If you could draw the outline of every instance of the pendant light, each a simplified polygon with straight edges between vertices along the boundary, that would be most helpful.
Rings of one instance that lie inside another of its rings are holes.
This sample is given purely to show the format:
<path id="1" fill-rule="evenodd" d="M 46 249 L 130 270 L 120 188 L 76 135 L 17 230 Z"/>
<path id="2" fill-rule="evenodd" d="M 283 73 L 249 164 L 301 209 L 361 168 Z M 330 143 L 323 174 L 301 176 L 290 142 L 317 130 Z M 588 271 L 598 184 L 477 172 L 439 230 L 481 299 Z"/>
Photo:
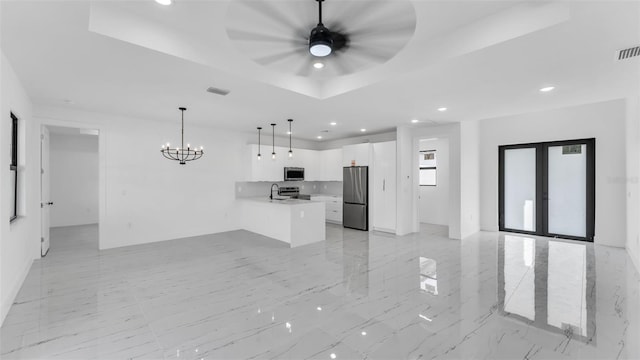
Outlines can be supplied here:
<path id="1" fill-rule="evenodd" d="M 181 147 L 171 148 L 169 143 L 162 146 L 161 151 L 162 155 L 166 158 L 172 160 L 179 161 L 180 165 L 185 165 L 187 161 L 191 161 L 199 159 L 203 156 L 203 148 L 201 145 L 200 149 L 192 148 L 189 143 L 185 149 L 184 142 L 184 113 L 187 109 L 184 107 L 180 107 L 179 109 L 182 113 L 181 145 Z"/>
<path id="2" fill-rule="evenodd" d="M 292 144 L 292 136 L 291 125 L 293 120 L 292 119 L 288 119 L 289 127 L 289 144 L 290 146 L 288 154 L 289 158 L 291 158 L 293 157 Z"/>
<path id="3" fill-rule="evenodd" d="M 258 160 L 261 160 L 261 133 L 262 127 L 257 127 L 258 133 L 258 152 L 257 156 Z"/>
<path id="4" fill-rule="evenodd" d="M 270 124 L 272 127 L 272 159 L 274 160 L 276 159 L 275 146 L 275 128 L 276 124 L 274 123 Z"/>

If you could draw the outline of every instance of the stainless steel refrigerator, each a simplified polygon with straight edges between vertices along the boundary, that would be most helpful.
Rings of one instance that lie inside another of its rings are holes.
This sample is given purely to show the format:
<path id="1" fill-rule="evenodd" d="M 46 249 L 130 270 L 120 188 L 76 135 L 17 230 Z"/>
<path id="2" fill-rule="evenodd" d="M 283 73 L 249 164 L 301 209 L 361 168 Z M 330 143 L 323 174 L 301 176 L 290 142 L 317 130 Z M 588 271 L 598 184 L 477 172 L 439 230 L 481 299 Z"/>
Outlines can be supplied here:
<path id="1" fill-rule="evenodd" d="M 343 226 L 350 228 L 368 231 L 368 166 L 343 167 Z"/>

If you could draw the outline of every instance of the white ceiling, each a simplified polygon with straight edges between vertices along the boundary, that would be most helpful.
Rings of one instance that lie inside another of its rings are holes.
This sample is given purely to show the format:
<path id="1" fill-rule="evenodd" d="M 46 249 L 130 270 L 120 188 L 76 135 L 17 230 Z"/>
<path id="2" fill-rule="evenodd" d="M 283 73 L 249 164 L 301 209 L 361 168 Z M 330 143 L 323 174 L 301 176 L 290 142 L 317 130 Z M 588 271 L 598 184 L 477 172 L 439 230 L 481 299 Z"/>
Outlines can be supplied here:
<path id="1" fill-rule="evenodd" d="M 262 66 L 251 59 L 256 56 L 229 39 L 227 29 L 240 26 L 251 32 L 273 33 L 278 26 L 266 29 L 257 12 L 255 22 L 232 15 L 234 1 L 177 1 L 165 8 L 151 0 L 88 2 L 84 1 L 1 1 L 1 46 L 35 103 L 175 122 L 179 120 L 178 106 L 188 106 L 185 121 L 247 132 L 276 121 L 283 135 L 286 131 L 286 118 L 293 118 L 294 137 L 313 140 L 324 129 L 323 140 L 359 135 L 360 128 L 379 133 L 419 118 L 418 125 L 471 120 L 624 97 L 639 93 L 640 60 L 613 61 L 615 50 L 640 44 L 640 7 L 638 2 L 526 1 L 420 1 L 388 0 L 386 6 L 412 7 L 415 15 L 415 31 L 388 61 L 375 62 L 344 76 L 333 72 L 300 76 L 285 71 L 295 63 Z M 317 10 L 315 0 L 289 0 L 278 2 L 278 12 L 288 15 L 286 6 L 292 6 L 292 18 L 305 25 L 303 4 L 310 3 L 308 18 L 313 20 Z M 204 92 L 210 85 L 232 90 L 226 98 Z M 346 0 L 326 0 L 325 23 L 329 23 L 330 5 Z M 557 86 L 555 91 L 543 94 L 536 90 L 548 84 Z M 443 105 L 450 109 L 444 113 L 435 110 Z M 372 23 L 381 14 L 370 14 Z"/>

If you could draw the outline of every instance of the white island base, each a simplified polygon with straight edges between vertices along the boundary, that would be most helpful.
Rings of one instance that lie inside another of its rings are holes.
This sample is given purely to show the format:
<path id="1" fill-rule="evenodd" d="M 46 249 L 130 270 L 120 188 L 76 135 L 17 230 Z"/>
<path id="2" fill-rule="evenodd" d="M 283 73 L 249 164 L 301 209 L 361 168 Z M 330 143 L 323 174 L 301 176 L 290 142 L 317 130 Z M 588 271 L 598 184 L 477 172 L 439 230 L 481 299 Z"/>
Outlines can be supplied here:
<path id="1" fill-rule="evenodd" d="M 291 248 L 326 240 L 325 217 L 325 203 L 316 201 L 291 199 L 287 200 L 271 200 L 267 198 L 249 198 L 241 200 L 242 224 L 243 229 L 288 243 Z"/>

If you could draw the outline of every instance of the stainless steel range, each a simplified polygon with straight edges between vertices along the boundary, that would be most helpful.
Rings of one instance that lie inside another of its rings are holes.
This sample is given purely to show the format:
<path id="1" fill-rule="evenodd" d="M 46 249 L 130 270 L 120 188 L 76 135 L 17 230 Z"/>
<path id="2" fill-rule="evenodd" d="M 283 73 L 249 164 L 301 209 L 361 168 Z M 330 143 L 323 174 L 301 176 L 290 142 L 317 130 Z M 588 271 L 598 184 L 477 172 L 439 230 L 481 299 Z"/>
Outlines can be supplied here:
<path id="1" fill-rule="evenodd" d="M 300 188 L 296 186 L 291 186 L 293 187 L 279 187 L 278 191 L 278 195 L 281 196 L 288 196 L 291 198 L 297 199 L 310 200 L 310 195 L 306 194 L 300 194 Z"/>

